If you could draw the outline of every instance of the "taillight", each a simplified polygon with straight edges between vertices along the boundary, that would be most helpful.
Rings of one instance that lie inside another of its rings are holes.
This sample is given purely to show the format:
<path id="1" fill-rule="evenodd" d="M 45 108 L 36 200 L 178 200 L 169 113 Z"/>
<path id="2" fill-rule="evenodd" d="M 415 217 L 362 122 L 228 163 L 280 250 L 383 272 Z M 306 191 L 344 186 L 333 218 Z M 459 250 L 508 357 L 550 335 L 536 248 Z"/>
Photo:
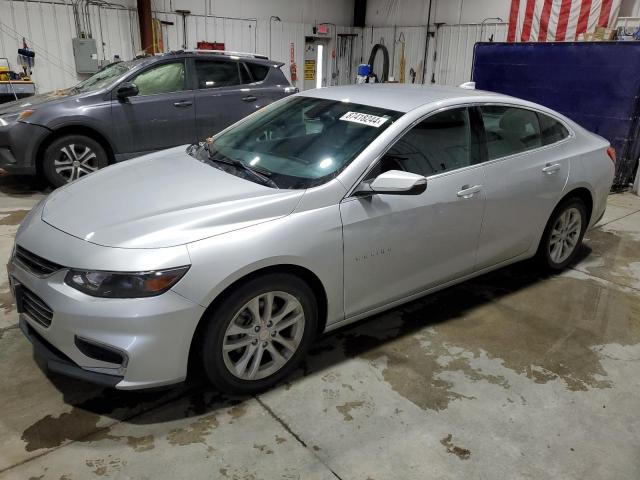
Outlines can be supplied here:
<path id="1" fill-rule="evenodd" d="M 607 149 L 607 153 L 613 163 L 616 164 L 616 152 L 614 147 L 610 146 Z"/>

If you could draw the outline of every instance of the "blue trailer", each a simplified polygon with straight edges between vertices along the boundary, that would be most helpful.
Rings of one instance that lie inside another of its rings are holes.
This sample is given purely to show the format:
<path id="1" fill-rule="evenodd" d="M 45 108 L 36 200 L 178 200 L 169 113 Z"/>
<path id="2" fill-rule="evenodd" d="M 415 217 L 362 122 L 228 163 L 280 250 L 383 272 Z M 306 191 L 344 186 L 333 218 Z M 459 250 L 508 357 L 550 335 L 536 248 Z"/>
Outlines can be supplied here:
<path id="1" fill-rule="evenodd" d="M 617 153 L 617 161 L 614 187 L 623 188 L 633 181 L 640 153 L 640 42 L 627 41 L 623 42 L 560 42 L 538 43 L 479 43 L 475 45 L 472 75 L 478 89 L 502 93 L 529 100 L 549 107 L 565 115 L 589 130 L 598 134 L 610 141 Z"/>

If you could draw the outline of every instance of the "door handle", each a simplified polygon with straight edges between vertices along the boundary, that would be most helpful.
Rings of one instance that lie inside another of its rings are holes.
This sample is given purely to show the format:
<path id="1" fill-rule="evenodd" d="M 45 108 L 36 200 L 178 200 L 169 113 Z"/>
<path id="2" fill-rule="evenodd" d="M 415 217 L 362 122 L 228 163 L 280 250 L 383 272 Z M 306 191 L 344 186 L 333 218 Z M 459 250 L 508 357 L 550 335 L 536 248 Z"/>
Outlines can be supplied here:
<path id="1" fill-rule="evenodd" d="M 550 175 L 560 170 L 561 169 L 561 165 L 556 163 L 555 164 L 551 163 L 547 163 L 545 167 L 541 170 L 545 173 Z"/>
<path id="2" fill-rule="evenodd" d="M 242 98 L 243 101 L 248 102 L 253 102 L 257 100 L 257 97 L 252 95 L 250 95 Z"/>
<path id="3" fill-rule="evenodd" d="M 476 193 L 480 192 L 482 185 L 476 185 L 472 186 L 466 185 L 461 186 L 461 190 L 457 192 L 457 196 L 466 199 L 473 197 Z"/>
<path id="4" fill-rule="evenodd" d="M 177 101 L 172 104 L 176 107 L 182 107 L 182 108 L 191 106 L 192 104 L 192 102 L 191 101 L 184 100 L 180 101 Z"/>

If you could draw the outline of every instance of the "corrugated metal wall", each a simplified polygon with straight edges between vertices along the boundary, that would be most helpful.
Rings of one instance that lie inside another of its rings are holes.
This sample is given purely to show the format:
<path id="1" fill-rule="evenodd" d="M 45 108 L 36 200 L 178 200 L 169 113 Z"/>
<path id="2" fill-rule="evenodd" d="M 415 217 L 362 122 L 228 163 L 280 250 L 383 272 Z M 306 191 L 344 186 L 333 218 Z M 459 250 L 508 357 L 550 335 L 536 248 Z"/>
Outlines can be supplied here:
<path id="1" fill-rule="evenodd" d="M 428 84 L 433 76 L 435 83 L 455 85 L 469 80 L 474 42 L 484 40 L 503 41 L 506 37 L 506 24 L 486 24 L 482 25 L 445 25 L 440 27 L 435 38 L 430 38 L 426 69 L 424 65 L 427 30 L 425 26 L 372 27 L 358 28 L 329 25 L 331 65 L 331 85 L 354 83 L 359 63 L 367 62 L 372 48 L 377 43 L 383 43 L 389 51 L 390 75 L 399 81 L 402 46 L 404 41 L 405 69 L 405 82 L 411 83 L 410 69 L 416 72 L 416 83 L 423 83 L 423 70 Z M 16 53 L 23 36 L 36 52 L 36 65 L 34 76 L 40 92 L 72 86 L 83 77 L 75 73 L 71 40 L 75 35 L 75 25 L 71 0 L 0 0 L 0 56 L 7 56 L 15 67 Z M 293 44 L 299 79 L 302 75 L 305 37 L 312 34 L 312 24 L 260 20 L 223 18 L 209 15 L 191 15 L 186 18 L 187 26 L 187 48 L 195 48 L 198 41 L 223 42 L 228 50 L 263 53 L 286 64 L 281 70 L 290 78 L 290 49 Z M 93 35 L 97 42 L 99 60 L 110 59 L 116 54 L 125 60 L 132 57 L 140 50 L 137 14 L 134 9 L 91 6 L 90 13 Z M 183 44 L 183 30 L 182 17 L 170 11 L 169 0 L 157 0 L 154 4 L 156 18 L 174 24 L 162 26 L 166 51 L 181 49 Z M 382 69 L 382 56 L 378 55 L 374 69 L 379 76 Z M 357 34 L 351 40 L 339 38 L 337 34 Z M 433 61 L 433 49 L 437 51 L 435 65 Z"/>
<path id="2" fill-rule="evenodd" d="M 362 30 L 361 52 L 362 58 L 358 57 L 357 64 L 367 62 L 373 46 L 378 43 L 384 44 L 389 52 L 389 74 L 396 80 L 400 80 L 400 70 L 402 50 L 402 43 L 404 43 L 405 69 L 405 83 L 411 83 L 410 69 L 416 72 L 416 83 L 422 83 L 422 79 L 424 56 L 424 51 L 426 43 L 426 27 L 418 26 L 398 26 L 396 27 L 367 27 Z M 379 76 L 382 72 L 382 55 L 378 54 L 374 64 L 374 73 Z"/>
<path id="3" fill-rule="evenodd" d="M 507 24 L 501 23 L 485 24 L 451 25 L 443 25 L 437 31 L 434 46 L 436 50 L 435 73 L 435 83 L 447 85 L 458 85 L 471 80 L 471 73 L 473 57 L 473 48 L 476 42 L 493 40 L 497 42 L 506 41 Z"/>
<path id="4" fill-rule="evenodd" d="M 13 67 L 17 68 L 17 50 L 22 44 L 22 37 L 26 38 L 28 45 L 36 52 L 34 76 L 40 92 L 67 87 L 78 82 L 82 77 L 76 74 L 71 39 L 76 36 L 72 5 L 63 0 L 49 2 L 29 0 L 0 0 L 0 56 L 8 58 Z M 90 13 L 94 37 L 97 41 L 99 58 L 112 59 L 114 54 L 118 54 L 123 58 L 130 58 L 139 48 L 139 39 L 137 15 L 135 11 L 122 8 L 106 8 L 90 7 Z"/>

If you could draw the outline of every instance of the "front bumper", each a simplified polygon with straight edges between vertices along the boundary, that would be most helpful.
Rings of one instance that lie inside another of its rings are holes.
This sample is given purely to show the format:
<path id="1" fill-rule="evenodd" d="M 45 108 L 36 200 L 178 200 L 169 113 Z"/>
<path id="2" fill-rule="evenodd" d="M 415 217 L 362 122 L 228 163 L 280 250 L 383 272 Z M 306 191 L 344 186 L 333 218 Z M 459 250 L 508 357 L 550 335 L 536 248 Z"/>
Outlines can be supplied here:
<path id="1" fill-rule="evenodd" d="M 36 173 L 36 158 L 38 150 L 43 141 L 50 132 L 47 128 L 32 124 L 17 122 L 6 126 L 0 126 L 0 169 L 6 173 L 11 174 L 21 174 L 30 175 Z"/>
<path id="2" fill-rule="evenodd" d="M 82 369 L 61 352 L 44 339 L 29 323 L 25 318 L 21 318 L 19 322 L 19 326 L 22 332 L 33 345 L 35 353 L 45 360 L 47 369 L 52 372 L 64 375 L 76 379 L 83 380 L 103 386 L 114 387 L 125 378 L 118 375 L 104 374 Z"/>
<path id="3" fill-rule="evenodd" d="M 38 276 L 22 263 L 12 258 L 7 267 L 12 288 L 25 289 L 51 310 L 50 325 L 46 326 L 27 308 L 19 308 L 19 319 L 23 332 L 33 342 L 35 351 L 43 354 L 51 371 L 121 389 L 136 389 L 160 386 L 180 382 L 186 378 L 190 346 L 194 331 L 204 311 L 203 307 L 170 290 L 159 296 L 133 299 L 111 299 L 90 297 L 63 283 L 68 268 L 62 268 L 47 276 Z M 88 253 L 86 249 L 93 250 L 93 258 L 124 254 L 127 249 L 110 249 L 92 244 L 63 233 L 41 221 L 38 214 L 17 237 L 17 243 L 33 253 L 61 265 L 71 265 L 56 250 L 63 239 L 69 252 Z M 82 342 L 118 353 L 119 360 L 109 361 L 82 347 Z M 50 249 L 36 248 L 42 238 L 49 243 Z M 39 237 L 32 237 L 37 232 Z"/>

